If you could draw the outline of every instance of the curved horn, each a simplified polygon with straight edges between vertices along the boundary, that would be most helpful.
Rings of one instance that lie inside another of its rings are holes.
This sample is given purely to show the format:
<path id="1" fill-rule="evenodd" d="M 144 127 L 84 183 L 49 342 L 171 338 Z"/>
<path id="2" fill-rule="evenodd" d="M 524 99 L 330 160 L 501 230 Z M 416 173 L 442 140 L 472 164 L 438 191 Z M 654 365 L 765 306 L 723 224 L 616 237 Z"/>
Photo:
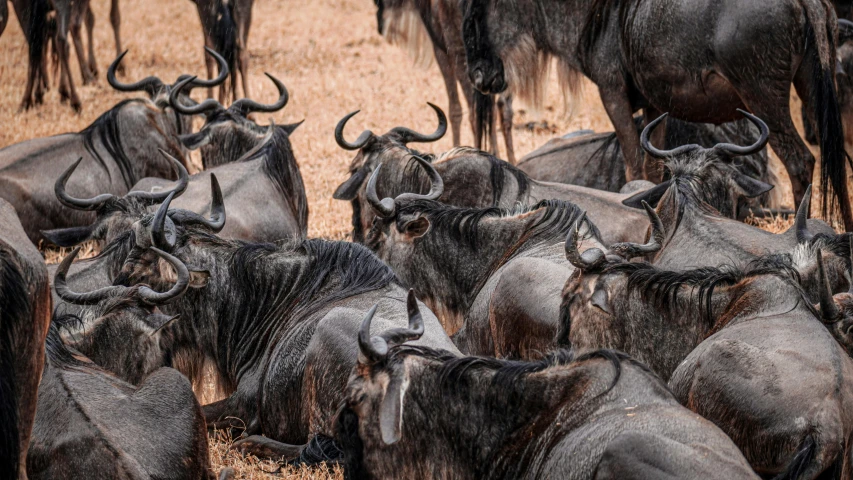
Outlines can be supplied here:
<path id="1" fill-rule="evenodd" d="M 116 198 L 113 194 L 101 194 L 89 199 L 80 199 L 72 197 L 66 193 L 66 183 L 70 177 L 82 161 L 82 156 L 76 161 L 55 181 L 55 194 L 60 203 L 72 209 L 88 211 L 95 210 L 107 202 Z"/>
<path id="2" fill-rule="evenodd" d="M 209 98 L 199 104 L 191 106 L 185 106 L 178 101 L 178 96 L 183 89 L 189 84 L 197 80 L 197 76 L 192 76 L 179 81 L 171 90 L 169 96 L 169 103 L 174 110 L 184 115 L 193 115 L 202 114 L 212 110 L 225 109 L 218 101 Z"/>
<path id="3" fill-rule="evenodd" d="M 592 248 L 581 253 L 578 248 L 578 238 L 581 225 L 586 219 L 586 213 L 584 212 L 571 228 L 565 244 L 565 252 L 567 260 L 574 266 L 582 271 L 597 269 L 603 265 L 606 261 L 605 254 L 598 248 Z"/>
<path id="4" fill-rule="evenodd" d="M 205 46 L 204 48 L 207 54 L 211 55 L 217 62 L 219 67 L 219 75 L 213 79 L 208 80 L 196 79 L 191 82 L 191 87 L 211 87 L 220 85 L 225 81 L 229 73 L 229 68 L 226 60 L 215 51 Z"/>
<path id="5" fill-rule="evenodd" d="M 442 178 L 432 164 L 421 157 L 416 155 L 411 155 L 425 170 L 431 182 L 430 192 L 425 195 L 410 193 L 405 193 L 398 195 L 393 202 L 419 200 L 436 200 L 442 195 L 444 188 Z"/>
<path id="6" fill-rule="evenodd" d="M 179 175 L 178 181 L 173 189 L 156 192 L 132 191 L 125 195 L 126 198 L 133 198 L 150 201 L 154 203 L 162 202 L 167 198 L 169 194 L 174 193 L 174 197 L 177 197 L 184 193 L 188 185 L 189 176 L 188 172 L 182 163 L 176 158 L 162 149 L 158 149 L 162 155 L 171 161 L 177 170 Z"/>
<path id="7" fill-rule="evenodd" d="M 636 243 L 628 242 L 614 244 L 610 246 L 609 250 L 627 260 L 659 251 L 662 247 L 665 235 L 665 231 L 661 220 L 654 209 L 646 202 L 641 201 L 642 205 L 648 215 L 652 228 L 651 236 L 648 243 L 641 245 Z"/>
<path id="8" fill-rule="evenodd" d="M 176 193 L 171 192 L 160 206 L 157 211 L 150 227 L 150 236 L 153 245 L 165 251 L 172 251 L 175 245 L 176 239 L 173 222 L 168 218 L 169 206 Z M 170 225 L 167 226 L 167 220 Z"/>
<path id="9" fill-rule="evenodd" d="M 817 255 L 818 277 L 819 301 L 821 318 L 824 323 L 835 323 L 840 315 L 840 311 L 834 301 L 824 266 L 822 250 L 818 249 Z"/>
<path id="10" fill-rule="evenodd" d="M 853 22 L 839 17 L 838 22 L 838 46 L 844 43 L 851 38 L 853 38 Z"/>
<path id="11" fill-rule="evenodd" d="M 769 129 L 765 122 L 759 118 L 741 109 L 736 110 L 744 115 L 752 123 L 759 128 L 760 135 L 757 141 L 752 146 L 740 146 L 728 143 L 721 143 L 714 146 L 713 150 L 722 151 L 734 156 L 750 155 L 758 152 L 765 147 L 769 138 Z"/>
<path id="12" fill-rule="evenodd" d="M 135 83 L 127 84 L 119 82 L 116 77 L 115 72 L 124 57 L 129 51 L 125 50 L 112 62 L 107 71 L 107 79 L 109 84 L 116 90 L 126 92 L 145 91 L 151 95 L 164 86 L 163 82 L 159 78 L 152 76 L 147 77 Z"/>
<path id="13" fill-rule="evenodd" d="M 794 226 L 797 240 L 798 243 L 807 243 L 815 236 L 809 230 L 807 221 L 809 216 L 810 205 L 811 197 L 812 185 L 809 185 L 798 208 L 796 213 Z"/>
<path id="14" fill-rule="evenodd" d="M 438 117 L 438 126 L 434 133 L 427 135 L 419 133 L 405 127 L 395 127 L 390 131 L 396 133 L 400 136 L 403 143 L 416 142 L 433 142 L 438 140 L 444 136 L 447 130 L 447 119 L 443 111 L 437 106 L 428 102 L 427 104 L 435 111 Z"/>
<path id="15" fill-rule="evenodd" d="M 76 247 L 70 254 L 63 259 L 56 272 L 54 279 L 54 288 L 58 296 L 63 300 L 69 303 L 80 305 L 91 305 L 99 303 L 102 300 L 116 295 L 126 291 L 129 287 L 119 286 L 111 286 L 102 288 L 91 292 L 83 293 L 74 292 L 68 288 L 66 281 L 67 273 L 72 263 L 80 251 L 80 247 Z"/>
<path id="16" fill-rule="evenodd" d="M 380 338 L 385 342 L 387 348 L 399 345 L 411 340 L 417 340 L 424 334 L 424 325 L 422 317 L 417 304 L 417 299 L 412 289 L 410 289 L 407 296 L 407 311 L 409 320 L 407 328 L 396 328 L 390 329 L 380 334 Z"/>
<path id="17" fill-rule="evenodd" d="M 210 173 L 210 189 L 213 197 L 210 203 L 210 218 L 209 220 L 194 212 L 187 210 L 175 210 L 168 216 L 176 223 L 182 225 L 202 225 L 210 229 L 215 233 L 220 233 L 225 226 L 225 202 L 222 197 L 222 190 L 219 186 L 219 180 L 217 180 L 215 173 Z"/>
<path id="18" fill-rule="evenodd" d="M 275 85 L 279 93 L 279 98 L 274 104 L 262 104 L 247 98 L 241 99 L 233 103 L 228 109 L 239 113 L 244 116 L 254 112 L 275 112 L 285 107 L 289 99 L 289 94 L 286 88 L 282 82 L 270 74 L 265 72 L 265 74 Z"/>
<path id="19" fill-rule="evenodd" d="M 371 337 L 370 332 L 371 323 L 378 307 L 378 303 L 369 310 L 360 327 L 358 335 L 359 355 L 359 363 L 369 364 L 377 362 L 385 358 L 388 348 L 384 340 L 377 337 Z"/>
<path id="20" fill-rule="evenodd" d="M 640 138 L 642 148 L 653 157 L 660 159 L 669 159 L 690 151 L 696 150 L 701 148 L 699 145 L 693 144 L 684 145 L 671 150 L 660 150 L 653 146 L 650 141 L 649 138 L 651 134 L 658 125 L 665 120 L 669 113 L 665 113 L 647 125 L 643 130 Z"/>
<path id="21" fill-rule="evenodd" d="M 139 287 L 138 294 L 141 299 L 145 300 L 148 304 L 158 305 L 166 303 L 182 295 L 187 289 L 189 285 L 189 272 L 185 264 L 177 258 L 153 246 L 151 250 L 171 264 L 175 268 L 177 279 L 175 284 L 168 291 L 160 293 L 146 286 Z"/>
<path id="22" fill-rule="evenodd" d="M 366 130 L 362 132 L 354 143 L 348 143 L 344 138 L 343 131 L 348 120 L 360 112 L 360 110 L 357 110 L 348 114 L 339 121 L 335 129 L 335 140 L 340 147 L 346 150 L 357 150 L 363 148 L 368 142 L 373 135 L 372 131 Z"/>
<path id="23" fill-rule="evenodd" d="M 383 218 L 389 218 L 393 216 L 395 211 L 395 203 L 393 199 L 386 197 L 380 201 L 376 190 L 376 185 L 379 172 L 382 166 L 381 162 L 375 169 L 368 182 L 366 189 L 366 196 L 369 203 L 379 216 Z"/>

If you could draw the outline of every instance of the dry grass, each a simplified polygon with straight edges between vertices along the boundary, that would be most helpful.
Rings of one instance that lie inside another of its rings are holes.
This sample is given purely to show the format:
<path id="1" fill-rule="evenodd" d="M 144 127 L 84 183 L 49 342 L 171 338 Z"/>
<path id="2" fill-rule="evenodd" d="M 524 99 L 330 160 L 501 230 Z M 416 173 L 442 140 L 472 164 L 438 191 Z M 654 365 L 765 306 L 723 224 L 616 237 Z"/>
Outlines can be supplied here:
<path id="1" fill-rule="evenodd" d="M 404 51 L 388 45 L 376 34 L 375 7 L 370 0 L 267 0 L 256 2 L 249 45 L 251 51 L 250 84 L 255 100 L 272 102 L 277 96 L 272 84 L 261 73 L 267 71 L 281 79 L 292 93 L 287 109 L 274 115 L 277 124 L 306 120 L 291 139 L 306 185 L 310 208 L 309 236 L 343 239 L 349 230 L 349 203 L 332 200 L 332 192 L 346 177 L 346 168 L 353 155 L 338 148 L 332 134 L 336 122 L 349 111 L 361 109 L 362 113 L 351 121 L 347 137 L 353 139 L 363 128 L 382 133 L 399 124 L 430 133 L 435 127 L 435 119 L 425 103 L 429 101 L 445 106 L 447 101 L 443 83 L 435 65 L 427 69 L 413 68 Z M 108 0 L 91 0 L 97 20 L 95 42 L 101 77 L 95 85 L 82 87 L 75 58 L 71 63 L 84 110 L 78 115 L 59 103 L 55 85 L 46 97 L 46 104 L 27 112 L 17 113 L 26 78 L 26 46 L 18 22 L 12 18 L 0 42 L 0 118 L 10 119 L 0 131 L 0 147 L 35 137 L 81 130 L 104 111 L 127 96 L 108 87 L 102 75 L 115 53 L 108 17 Z M 122 0 L 122 34 L 125 48 L 131 49 L 124 62 L 128 72 L 124 80 L 135 80 L 154 73 L 169 83 L 182 73 L 204 74 L 201 31 L 193 2 L 183 0 Z M 518 158 L 554 136 L 582 128 L 604 131 L 613 130 L 593 86 L 586 80 L 572 118 L 566 118 L 553 74 L 542 115 L 534 117 L 523 113 L 524 105 L 517 105 L 516 124 L 546 125 L 546 128 L 517 128 L 514 133 Z M 211 456 L 216 466 L 235 466 L 241 478 L 273 478 L 261 470 L 274 470 L 274 465 L 240 457 L 227 450 L 230 441 L 219 434 L 211 441 Z M 791 207 L 791 197 L 786 176 L 774 157 L 774 169 L 780 177 L 780 198 Z M 286 478 L 333 478 L 324 471 L 294 470 L 282 475 Z M 449 135 L 437 143 L 417 147 L 438 153 L 452 147 Z M 773 231 L 784 228 L 781 219 L 758 224 Z M 46 251 L 48 261 L 55 262 L 69 251 Z M 471 133 L 463 124 L 463 144 L 472 144 Z M 97 253 L 97 245 L 86 245 L 82 257 Z M 799 113 L 799 101 L 792 99 L 794 111 Z M 265 122 L 267 117 L 259 114 L 258 121 Z"/>

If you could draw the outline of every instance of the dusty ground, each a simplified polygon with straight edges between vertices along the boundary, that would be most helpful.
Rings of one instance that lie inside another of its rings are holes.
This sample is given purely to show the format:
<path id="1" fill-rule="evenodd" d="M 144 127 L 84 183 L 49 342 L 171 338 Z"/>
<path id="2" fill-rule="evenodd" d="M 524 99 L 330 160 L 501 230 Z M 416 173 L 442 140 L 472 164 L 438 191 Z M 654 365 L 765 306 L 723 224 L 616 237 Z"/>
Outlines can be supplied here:
<path id="1" fill-rule="evenodd" d="M 353 155 L 340 149 L 332 139 L 335 123 L 348 112 L 361 108 L 362 113 L 350 121 L 349 140 L 366 128 L 378 133 L 400 125 L 431 133 L 435 127 L 435 118 L 425 102 L 430 101 L 446 108 L 446 94 L 437 67 L 415 68 L 404 51 L 386 44 L 376 31 L 374 2 L 367 0 L 261 0 L 256 2 L 249 46 L 251 51 L 250 80 L 254 99 L 268 102 L 277 98 L 274 87 L 262 74 L 265 70 L 283 80 L 292 95 L 288 107 L 272 117 L 280 124 L 306 120 L 291 139 L 306 185 L 310 207 L 309 235 L 338 239 L 344 238 L 349 228 L 349 204 L 331 199 L 333 190 L 346 178 L 346 168 Z M 108 19 L 108 0 L 91 0 L 96 17 L 95 42 L 101 77 L 95 85 L 82 87 L 75 57 L 71 63 L 83 106 L 82 114 L 74 114 L 67 105 L 60 104 L 55 85 L 47 95 L 45 104 L 27 112 L 17 113 L 26 78 L 26 45 L 16 17 L 11 19 L 0 43 L 0 118 L 6 119 L 0 133 L 0 147 L 29 138 L 81 130 L 104 111 L 128 95 L 113 91 L 102 76 L 116 52 Z M 125 82 L 154 74 L 171 83 L 181 73 L 204 75 L 201 31 L 194 3 L 187 0 L 122 0 L 122 37 L 127 54 Z M 585 127 L 604 132 L 612 129 L 593 86 L 587 83 L 570 119 L 563 113 L 559 96 L 553 84 L 548 97 L 548 107 L 537 120 L 546 120 L 550 129 L 533 131 L 518 127 L 514 132 L 516 151 L 520 157 L 554 136 Z M 264 470 L 273 470 L 275 465 L 241 458 L 227 451 L 228 440 L 212 437 L 211 456 L 217 466 L 236 466 L 241 478 L 268 478 Z M 286 478 L 333 478 L 323 471 L 292 471 Z M 452 147 L 449 136 L 434 144 L 417 146 L 428 151 L 440 152 Z M 520 111 L 515 122 L 520 125 L 534 118 Z M 463 143 L 472 144 L 471 132 L 463 127 Z M 789 187 L 781 186 L 782 197 L 790 204 Z M 785 227 L 779 222 L 770 222 L 771 230 Z M 262 114 L 258 120 L 265 123 L 268 118 Z M 783 186 L 787 178 L 779 171 Z M 791 101 L 799 112 L 797 99 Z"/>

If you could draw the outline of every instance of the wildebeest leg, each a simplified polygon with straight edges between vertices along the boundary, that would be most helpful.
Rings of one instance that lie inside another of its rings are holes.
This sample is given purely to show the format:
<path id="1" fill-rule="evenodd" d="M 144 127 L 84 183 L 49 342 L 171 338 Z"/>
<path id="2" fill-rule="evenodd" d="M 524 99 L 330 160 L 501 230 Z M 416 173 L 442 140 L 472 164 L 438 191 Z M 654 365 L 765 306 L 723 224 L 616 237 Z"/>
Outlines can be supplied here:
<path id="1" fill-rule="evenodd" d="M 461 125 L 463 114 L 458 92 L 456 76 L 454 67 L 446 53 L 434 45 L 434 52 L 435 58 L 445 84 L 448 100 L 449 117 L 452 135 L 453 146 L 456 147 L 460 145 L 461 139 Z"/>
<path id="2" fill-rule="evenodd" d="M 232 431 L 232 436 L 236 433 L 232 430 L 239 430 L 241 433 L 250 431 L 250 426 L 257 425 L 257 421 L 249 418 L 245 418 L 244 412 L 234 406 L 235 398 L 233 394 L 227 398 L 209 404 L 202 407 L 208 429 L 228 430 Z"/>
<path id="3" fill-rule="evenodd" d="M 88 51 L 88 60 L 89 68 L 94 80 L 97 80 L 98 71 L 94 48 L 94 38 L 93 40 L 94 32 L 95 18 L 90 6 L 86 11 L 85 24 L 87 29 Z"/>
<path id="4" fill-rule="evenodd" d="M 110 20 L 113 30 L 116 49 L 116 56 L 121 55 L 122 49 L 120 35 L 120 24 L 121 20 L 119 4 L 119 0 L 111 0 Z M 123 74 L 124 72 L 124 63 L 120 63 L 117 69 L 118 73 Z"/>
<path id="5" fill-rule="evenodd" d="M 87 64 L 85 51 L 82 40 L 81 31 L 88 7 L 87 2 L 75 2 L 72 6 L 72 10 L 69 20 L 69 32 L 73 42 L 79 65 L 83 85 L 87 85 L 93 81 L 92 75 Z"/>
<path id="6" fill-rule="evenodd" d="M 599 85 L 599 89 L 602 102 L 614 127 L 618 139 L 626 162 L 626 181 L 644 179 L 643 172 L 644 153 L 641 149 L 638 135 L 633 117 L 633 112 L 626 85 L 612 86 Z"/>
<path id="7" fill-rule="evenodd" d="M 238 49 L 237 56 L 238 68 L 243 89 L 243 97 L 250 98 L 248 83 L 249 53 L 247 46 L 248 38 L 252 17 L 252 10 L 253 0 L 237 0 L 234 6 L 234 18 L 238 30 L 237 35 Z"/>
<path id="8" fill-rule="evenodd" d="M 60 62 L 61 77 L 62 79 L 60 93 L 62 96 L 62 85 L 65 89 L 65 93 L 70 101 L 71 108 L 78 112 L 81 110 L 81 102 L 78 96 L 74 85 L 69 62 L 70 50 L 70 46 L 68 41 L 71 12 L 70 0 L 52 0 L 57 13 L 57 18 L 56 46 Z"/>
<path id="9" fill-rule="evenodd" d="M 512 136 L 513 122 L 513 117 L 512 96 L 508 94 L 502 94 L 498 96 L 497 103 L 498 110 L 500 114 L 501 130 L 504 138 L 506 150 L 506 160 L 511 164 L 516 165 L 516 159 L 514 149 Z"/>
<path id="10" fill-rule="evenodd" d="M 290 460 L 298 457 L 304 445 L 291 445 L 276 441 L 261 435 L 253 435 L 247 438 L 239 440 L 233 443 L 231 447 L 244 455 L 250 454 L 262 459 L 285 460 Z"/>
<path id="11" fill-rule="evenodd" d="M 663 163 L 647 154 L 646 153 L 644 163 L 644 173 L 646 179 L 654 183 L 660 183 L 663 179 Z M 664 148 L 666 136 L 666 122 L 662 122 L 664 123 L 654 130 L 650 138 L 651 143 L 659 148 Z M 662 113 L 654 107 L 650 106 L 644 109 L 644 127 L 648 125 L 653 120 L 658 118 Z"/>

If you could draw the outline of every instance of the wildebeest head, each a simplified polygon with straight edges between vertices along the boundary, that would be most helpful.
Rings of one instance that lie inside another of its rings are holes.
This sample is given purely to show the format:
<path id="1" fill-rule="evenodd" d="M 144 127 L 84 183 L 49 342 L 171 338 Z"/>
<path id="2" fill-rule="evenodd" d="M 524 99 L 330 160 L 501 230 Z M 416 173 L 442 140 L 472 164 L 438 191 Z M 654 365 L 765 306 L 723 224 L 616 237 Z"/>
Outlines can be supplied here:
<path id="1" fill-rule="evenodd" d="M 206 99 L 199 105 L 185 106 L 177 103 L 177 97 L 183 89 L 194 81 L 195 77 L 187 78 L 177 83 L 170 93 L 170 102 L 179 113 L 186 115 L 204 114 L 206 118 L 204 126 L 196 133 L 183 135 L 180 137 L 185 147 L 191 150 L 201 149 L 203 165 L 207 169 L 238 160 L 255 147 L 266 137 L 270 127 L 259 125 L 247 117 L 254 112 L 275 112 L 284 108 L 289 100 L 289 94 L 283 83 L 268 73 L 266 74 L 278 89 L 279 99 L 274 104 L 262 104 L 247 98 L 238 100 L 226 108 L 214 99 Z M 282 126 L 289 136 L 302 122 Z"/>
<path id="2" fill-rule="evenodd" d="M 224 58 L 206 46 L 205 51 L 216 60 L 220 68 L 220 73 L 216 78 L 209 80 L 200 80 L 194 77 L 187 85 L 183 87 L 176 98 L 171 98 L 170 95 L 182 81 L 186 80 L 191 77 L 187 75 L 180 75 L 175 84 L 166 84 L 158 77 L 150 76 L 130 84 L 120 82 L 116 77 L 115 73 L 127 51 L 122 52 L 112 63 L 107 71 L 107 79 L 109 84 L 118 91 L 127 92 L 145 91 L 151 101 L 159 108 L 164 111 L 168 111 L 175 115 L 175 124 L 177 128 L 177 133 L 180 134 L 191 131 L 192 116 L 179 116 L 171 106 L 177 101 L 182 105 L 192 106 L 197 103 L 190 98 L 191 90 L 196 87 L 212 87 L 223 83 L 228 75 L 228 66 Z"/>
<path id="3" fill-rule="evenodd" d="M 831 281 L 827 276 L 827 270 L 824 266 L 824 260 L 822 252 L 818 250 L 818 273 L 821 289 L 818 306 L 822 320 L 842 347 L 846 350 L 849 355 L 853 356 L 853 262 L 847 274 L 849 285 L 848 291 L 832 295 Z M 851 243 L 850 254 L 853 259 L 853 243 Z"/>
<path id="4" fill-rule="evenodd" d="M 475 88 L 484 93 L 500 93 L 507 89 L 508 83 L 505 72 L 504 58 L 512 49 L 529 50 L 529 45 L 535 42 L 534 37 L 530 34 L 533 30 L 524 28 L 524 20 L 530 17 L 523 12 L 528 2 L 501 2 L 500 13 L 494 0 L 468 0 L 460 5 L 464 13 L 462 30 L 466 50 L 469 77 Z M 512 21 L 498 22 L 499 18 L 513 19 Z M 527 51 L 535 56 L 536 52 Z"/>
<path id="5" fill-rule="evenodd" d="M 170 265 L 169 273 L 174 279 L 174 284 L 167 292 L 158 293 L 144 284 L 132 287 L 120 286 L 110 286 L 83 293 L 73 292 L 66 283 L 66 274 L 81 248 L 77 247 L 61 263 L 56 273 L 54 284 L 57 294 L 68 303 L 93 306 L 85 312 L 84 330 L 74 333 L 71 345 L 99 365 L 136 386 L 150 373 L 163 366 L 169 366 L 171 345 L 173 339 L 168 327 L 177 317 L 164 314 L 157 308 L 183 295 L 189 284 L 189 273 L 185 265 L 175 257 L 156 248 L 152 251 Z"/>
<path id="6" fill-rule="evenodd" d="M 641 145 L 652 157 L 664 161 L 671 174 L 672 178 L 648 190 L 624 200 L 623 204 L 637 208 L 643 200 L 654 205 L 673 183 L 686 188 L 680 189 L 692 195 L 699 201 L 717 209 L 724 216 L 738 219 L 738 208 L 744 204 L 746 198 L 756 197 L 770 190 L 774 187 L 740 172 L 734 162 L 736 157 L 753 154 L 764 148 L 769 138 L 769 129 L 763 121 L 748 112 L 738 110 L 760 129 L 760 136 L 754 144 L 749 146 L 740 146 L 722 142 L 708 149 L 696 144 L 684 145 L 671 150 L 660 150 L 653 146 L 649 139 L 652 131 L 666 119 L 666 113 L 650 123 L 641 133 Z"/>
<path id="7" fill-rule="evenodd" d="M 66 192 L 66 184 L 82 159 L 71 165 L 55 182 L 55 192 L 60 203 L 72 209 L 86 211 L 95 211 L 97 215 L 96 221 L 90 225 L 41 231 L 45 238 L 53 244 L 63 247 L 71 247 L 91 239 L 102 240 L 108 244 L 124 232 L 128 231 L 133 223 L 148 212 L 148 208 L 165 200 L 173 192 L 176 198 L 186 190 L 189 180 L 189 175 L 182 162 L 161 149 L 160 152 L 172 162 L 178 173 L 178 180 L 173 189 L 155 192 L 132 191 L 120 197 L 110 194 L 103 194 L 87 199 L 75 198 Z"/>

